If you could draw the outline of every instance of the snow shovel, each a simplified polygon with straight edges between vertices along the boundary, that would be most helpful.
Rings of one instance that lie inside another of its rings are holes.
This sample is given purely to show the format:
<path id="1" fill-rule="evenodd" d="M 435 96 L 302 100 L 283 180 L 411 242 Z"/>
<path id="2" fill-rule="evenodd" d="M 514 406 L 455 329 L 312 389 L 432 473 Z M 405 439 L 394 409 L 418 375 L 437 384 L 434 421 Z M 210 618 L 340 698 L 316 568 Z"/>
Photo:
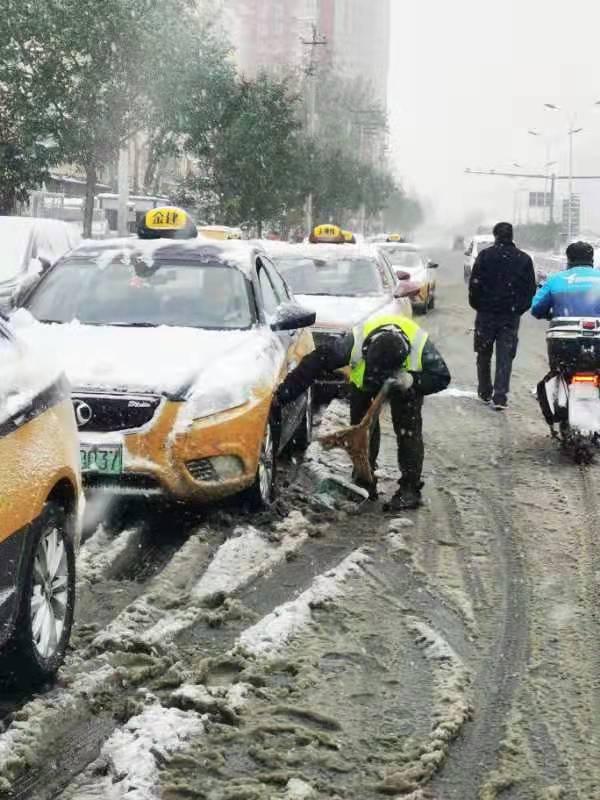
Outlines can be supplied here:
<path id="1" fill-rule="evenodd" d="M 369 496 L 374 497 L 376 483 L 369 459 L 370 443 L 373 426 L 378 419 L 389 394 L 389 386 L 387 382 L 373 401 L 369 409 L 359 424 L 345 428 L 319 438 L 319 442 L 326 451 L 334 449 L 344 449 L 349 455 L 354 466 L 353 479 L 359 486 L 354 487 L 354 493 L 360 496 L 361 501 L 365 499 L 365 489 L 367 489 Z M 340 481 L 346 491 L 352 485 L 345 481 Z"/>

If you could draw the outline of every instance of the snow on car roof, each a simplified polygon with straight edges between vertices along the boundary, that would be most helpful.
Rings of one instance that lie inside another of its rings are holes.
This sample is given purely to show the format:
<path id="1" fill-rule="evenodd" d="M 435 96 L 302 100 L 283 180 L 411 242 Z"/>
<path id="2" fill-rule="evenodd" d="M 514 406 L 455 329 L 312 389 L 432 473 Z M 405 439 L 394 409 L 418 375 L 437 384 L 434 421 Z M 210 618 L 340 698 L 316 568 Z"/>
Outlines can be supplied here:
<path id="1" fill-rule="evenodd" d="M 253 257 L 265 251 L 257 244 L 236 240 L 215 240 L 199 236 L 195 239 L 179 240 L 167 239 L 145 240 L 132 237 L 99 240 L 87 240 L 69 254 L 68 259 L 83 258 L 95 261 L 99 264 L 108 263 L 121 253 L 129 257 L 138 256 L 149 264 L 164 258 L 182 258 L 186 256 L 200 255 L 210 249 L 211 254 L 221 263 L 238 268 L 249 276 L 251 271 Z"/>
<path id="2" fill-rule="evenodd" d="M 382 242 L 377 244 L 378 248 L 392 248 L 397 251 L 398 250 L 403 250 L 409 252 L 420 252 L 422 248 L 418 245 L 413 243 L 397 242 L 388 242 Z"/>
<path id="3" fill-rule="evenodd" d="M 360 244 L 322 244 L 286 243 L 274 241 L 267 241 L 261 244 L 264 249 L 272 258 L 283 257 L 291 257 L 333 260 L 340 258 L 371 258 L 376 257 L 376 249 L 370 245 Z"/>

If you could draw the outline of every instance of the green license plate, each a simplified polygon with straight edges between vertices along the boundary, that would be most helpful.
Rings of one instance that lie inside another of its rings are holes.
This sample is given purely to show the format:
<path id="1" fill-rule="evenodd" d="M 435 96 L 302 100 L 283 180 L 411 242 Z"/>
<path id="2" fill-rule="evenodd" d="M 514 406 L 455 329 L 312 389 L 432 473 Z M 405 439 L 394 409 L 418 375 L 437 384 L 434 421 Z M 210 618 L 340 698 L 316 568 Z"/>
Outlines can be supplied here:
<path id="1" fill-rule="evenodd" d="M 123 471 L 123 458 L 121 445 L 112 446 L 92 445 L 85 445 L 80 445 L 81 468 L 83 473 L 93 473 L 105 475 L 120 475 Z"/>

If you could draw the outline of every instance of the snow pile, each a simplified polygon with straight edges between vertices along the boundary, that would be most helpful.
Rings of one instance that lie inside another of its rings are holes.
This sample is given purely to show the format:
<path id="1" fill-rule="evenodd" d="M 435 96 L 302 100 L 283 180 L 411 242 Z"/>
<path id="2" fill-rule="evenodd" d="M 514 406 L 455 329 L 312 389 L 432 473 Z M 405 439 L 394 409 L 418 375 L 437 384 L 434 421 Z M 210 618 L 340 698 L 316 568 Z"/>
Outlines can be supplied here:
<path id="1" fill-rule="evenodd" d="M 430 779 L 443 764 L 447 758 L 450 744 L 458 735 L 466 721 L 470 719 L 472 712 L 467 696 L 471 681 L 471 675 L 462 660 L 446 640 L 425 622 L 413 616 L 408 616 L 405 620 L 408 630 L 416 636 L 416 641 L 423 651 L 426 659 L 434 665 L 434 694 L 433 729 L 425 743 L 419 747 L 418 758 L 414 758 L 399 770 L 389 770 L 379 789 L 386 794 L 416 792 L 415 798 L 419 797 L 418 788 Z"/>
<path id="2" fill-rule="evenodd" d="M 238 683 L 231 686 L 210 686 L 190 684 L 184 684 L 172 693 L 171 700 L 176 706 L 184 710 L 192 709 L 202 714 L 215 714 L 219 715 L 229 722 L 236 721 L 236 717 L 242 710 L 247 703 L 248 696 L 252 688 L 248 683 Z"/>
<path id="3" fill-rule="evenodd" d="M 165 708 L 156 703 L 150 706 L 137 716 L 133 717 L 107 740 L 96 763 L 82 779 L 71 797 L 75 800 L 90 800 L 94 798 L 103 798 L 135 800 L 151 800 L 160 797 L 159 765 L 176 752 L 184 748 L 193 736 L 202 734 L 205 729 L 202 717 L 193 711 L 187 712 L 172 708 Z M 93 775 L 99 765 L 106 774 L 96 780 Z"/>
<path id="4" fill-rule="evenodd" d="M 310 785 L 298 778 L 293 778 L 288 781 L 286 788 L 286 792 L 284 796 L 284 800 L 314 800 L 317 796 L 316 792 Z"/>
<path id="5" fill-rule="evenodd" d="M 296 552 L 309 537 L 305 526 L 299 527 L 297 518 L 291 532 L 282 536 L 281 541 L 273 542 L 263 533 L 252 527 L 245 529 L 237 528 L 234 532 L 235 536 L 224 543 L 219 549 L 215 557 L 191 591 L 191 604 L 179 613 L 163 617 L 149 630 L 142 636 L 145 642 L 152 645 L 158 645 L 172 639 L 195 622 L 201 612 L 203 605 L 216 596 L 228 596 L 239 590 L 287 559 L 291 553 Z"/>
<path id="6" fill-rule="evenodd" d="M 429 396 L 432 398 L 457 398 L 478 399 L 478 394 L 474 391 L 452 387 L 450 387 L 436 394 Z"/>
<path id="7" fill-rule="evenodd" d="M 189 590 L 197 576 L 203 569 L 206 562 L 208 547 L 201 531 L 190 537 L 176 553 L 162 572 L 152 580 L 147 592 L 139 597 L 123 611 L 102 631 L 94 639 L 93 648 L 101 652 L 107 649 L 117 649 L 126 651 L 135 647 L 140 640 L 144 627 L 151 626 L 164 617 L 166 622 L 175 615 L 173 611 L 165 613 L 164 606 L 172 607 L 180 597 L 182 604 L 186 602 Z"/>
<path id="8" fill-rule="evenodd" d="M 335 568 L 315 579 L 310 587 L 297 598 L 280 606 L 253 626 L 244 631 L 239 638 L 237 645 L 243 652 L 260 657 L 273 657 L 302 629 L 312 621 L 311 609 L 342 596 L 345 590 L 344 583 L 351 577 L 363 574 L 363 565 L 371 560 L 363 548 L 350 554 Z"/>
<path id="9" fill-rule="evenodd" d="M 191 402 L 197 402 L 199 397 L 226 387 L 241 387 L 248 396 L 253 388 L 272 384 L 283 360 L 283 349 L 277 338 L 268 331 L 257 328 L 246 331 L 216 331 L 170 327 L 147 328 L 83 325 L 76 321 L 64 324 L 43 324 L 38 322 L 25 309 L 19 309 L 11 319 L 21 335 L 40 355 L 40 363 L 56 361 L 56 354 L 60 354 L 61 366 L 75 388 L 91 388 L 102 391 L 127 391 L 175 394 L 195 380 L 199 380 L 197 394 L 192 391 Z"/>
<path id="10" fill-rule="evenodd" d="M 252 579 L 266 573 L 274 564 L 286 559 L 288 553 L 295 551 L 308 537 L 305 525 L 293 535 L 285 536 L 278 545 L 274 545 L 258 530 L 252 527 L 242 532 L 239 528 L 234 532 L 238 535 L 224 543 L 200 580 L 193 589 L 192 598 L 201 603 L 217 594 L 230 594 Z"/>
<path id="11" fill-rule="evenodd" d="M 77 579 L 79 589 L 85 583 L 94 583 L 104 578 L 110 577 L 118 571 L 126 555 L 139 545 L 142 532 L 141 527 L 124 530 L 117 537 L 109 535 L 102 524 L 100 525 L 92 536 L 82 545 L 79 555 L 77 569 Z"/>

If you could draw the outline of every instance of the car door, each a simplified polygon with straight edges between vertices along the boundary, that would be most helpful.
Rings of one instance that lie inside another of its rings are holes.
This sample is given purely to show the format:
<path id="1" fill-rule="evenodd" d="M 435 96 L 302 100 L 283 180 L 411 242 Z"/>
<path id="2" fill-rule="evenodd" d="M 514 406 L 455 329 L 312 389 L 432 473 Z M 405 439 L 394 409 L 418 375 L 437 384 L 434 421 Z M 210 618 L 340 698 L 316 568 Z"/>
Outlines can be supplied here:
<path id="1" fill-rule="evenodd" d="M 257 274 L 263 301 L 263 307 L 268 321 L 274 320 L 280 307 L 291 300 L 288 288 L 272 263 L 264 256 L 257 258 Z M 297 366 L 302 356 L 309 351 L 305 343 L 304 333 L 297 330 L 278 332 L 274 334 L 279 340 L 284 350 L 285 365 L 281 375 L 282 380 Z M 295 430 L 304 411 L 306 398 L 301 397 L 296 401 L 285 406 L 282 411 L 280 438 L 280 442 L 282 446 L 288 442 Z"/>
<path id="2" fill-rule="evenodd" d="M 386 293 L 387 298 L 382 310 L 387 313 L 396 314 L 408 317 L 412 317 L 412 304 L 408 298 L 395 298 L 394 291 L 399 282 L 397 277 L 389 261 L 383 256 L 379 256 L 377 260 L 378 268 Z"/>

